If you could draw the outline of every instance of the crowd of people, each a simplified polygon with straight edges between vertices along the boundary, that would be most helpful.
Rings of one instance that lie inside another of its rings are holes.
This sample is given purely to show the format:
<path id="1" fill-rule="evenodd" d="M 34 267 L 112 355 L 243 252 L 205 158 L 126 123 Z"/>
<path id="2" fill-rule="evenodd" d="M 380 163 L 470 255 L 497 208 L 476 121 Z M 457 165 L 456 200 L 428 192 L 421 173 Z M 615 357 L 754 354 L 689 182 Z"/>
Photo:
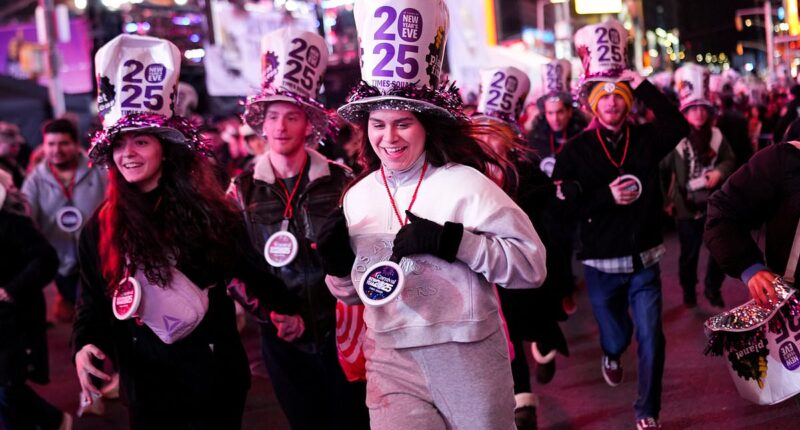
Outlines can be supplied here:
<path id="1" fill-rule="evenodd" d="M 318 101 L 328 50 L 320 35 L 292 28 L 279 29 L 263 39 L 262 89 L 245 100 L 243 115 L 209 119 L 196 112 L 196 95 L 179 82 L 181 54 L 171 41 L 121 34 L 97 52 L 98 108 L 102 125 L 85 151 L 74 121 L 62 117 L 42 124 L 42 142 L 25 142 L 15 124 L 0 123 L 0 254 L 5 263 L 0 271 L 0 423 L 7 429 L 72 429 L 74 418 L 37 395 L 25 382 L 49 382 L 44 288 L 52 281 L 58 289 L 53 318 L 73 325 L 72 345 L 82 413 L 103 414 L 103 398 L 123 397 L 132 429 L 240 429 L 251 376 L 239 333 L 243 314 L 260 326 L 261 355 L 279 403 L 292 429 L 536 429 L 537 397 L 531 388 L 531 372 L 542 385 L 554 379 L 557 355 L 569 355 L 568 340 L 558 325 L 576 311 L 576 287 L 583 281 L 600 334 L 601 374 L 612 388 L 624 381 L 622 354 L 637 336 L 638 396 L 633 409 L 638 430 L 659 429 L 666 338 L 662 325 L 661 259 L 666 251 L 662 235 L 666 218 L 673 218 L 680 244 L 679 279 L 686 308 L 696 307 L 699 257 L 704 237 L 712 253 L 706 264 L 703 295 L 714 308 L 726 306 L 721 287 L 726 274 L 743 280 L 759 304 L 775 300 L 773 280 L 783 270 L 800 208 L 794 170 L 800 147 L 780 142 L 800 139 L 800 85 L 775 84 L 770 91 L 749 91 L 741 77 L 729 72 L 712 92 L 708 70 L 692 63 L 681 67 L 668 82 L 652 83 L 627 67 L 623 55 L 607 64 L 592 55 L 601 48 L 626 51 L 625 37 L 585 40 L 582 33 L 626 34 L 615 20 L 584 28 L 574 38 L 585 69 L 574 92 L 569 64 L 560 59 L 545 66 L 541 93 L 526 105 L 532 84 L 524 71 L 500 64 L 484 71 L 477 105 L 467 106 L 441 70 L 450 18 L 444 1 L 356 1 L 362 79 L 343 105 L 329 111 Z M 763 222 L 768 224 L 766 259 L 748 234 Z M 142 84 L 146 98 L 133 101 L 125 88 Z M 403 57 L 385 59 L 397 46 Z"/>

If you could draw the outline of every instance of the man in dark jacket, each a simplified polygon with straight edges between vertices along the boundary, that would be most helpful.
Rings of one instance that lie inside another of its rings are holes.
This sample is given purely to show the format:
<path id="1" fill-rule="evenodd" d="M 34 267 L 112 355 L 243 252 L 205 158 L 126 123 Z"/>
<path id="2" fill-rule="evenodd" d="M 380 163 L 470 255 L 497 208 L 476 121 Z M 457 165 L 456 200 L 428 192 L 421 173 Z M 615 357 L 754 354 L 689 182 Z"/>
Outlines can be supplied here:
<path id="1" fill-rule="evenodd" d="M 584 265 L 589 296 L 600 331 L 600 338 L 603 351 L 602 374 L 610 386 L 617 386 L 622 380 L 621 356 L 630 343 L 634 324 L 639 346 L 639 398 L 635 405 L 638 428 L 658 428 L 665 347 L 661 318 L 662 302 L 659 261 L 664 252 L 660 227 L 661 197 L 658 182 L 658 166 L 661 159 L 668 154 L 690 130 L 683 116 L 654 86 L 633 71 L 624 71 L 620 81 L 595 83 L 588 93 L 588 103 L 596 117 L 585 131 L 569 141 L 558 156 L 553 177 L 560 185 L 560 192 L 567 205 L 575 211 L 580 227 L 580 248 L 577 255 Z M 654 113 L 656 120 L 652 124 L 634 125 L 625 121 L 635 97 L 641 99 Z"/>
<path id="2" fill-rule="evenodd" d="M 733 174 L 718 192 L 713 194 L 708 204 L 708 215 L 704 239 L 712 255 L 728 275 L 741 279 L 747 286 L 753 299 L 766 307 L 768 300 L 777 301 L 773 283 L 777 275 L 784 276 L 800 214 L 800 178 L 796 175 L 800 168 L 800 143 L 795 142 L 772 145 L 758 152 L 748 163 Z M 759 228 L 766 223 L 765 252 L 761 252 L 750 231 Z"/>
<path id="3" fill-rule="evenodd" d="M 279 79 L 267 81 L 268 90 L 248 101 L 244 117 L 246 123 L 265 137 L 269 150 L 254 160 L 254 166 L 235 179 L 229 192 L 243 210 L 251 241 L 272 267 L 272 273 L 281 278 L 300 305 L 300 313 L 293 317 L 272 312 L 268 321 L 262 321 L 262 354 L 277 398 L 293 429 L 368 429 L 368 413 L 365 403 L 366 391 L 363 383 L 349 383 L 339 365 L 336 341 L 336 301 L 325 284 L 325 274 L 315 246 L 320 229 L 330 213 L 336 210 L 343 190 L 351 178 L 348 168 L 330 161 L 307 146 L 318 142 L 326 132 L 328 124 L 324 109 L 315 99 L 286 90 L 293 83 L 282 78 L 291 74 L 278 73 Z M 268 36 L 271 45 L 295 43 L 294 36 L 315 47 L 325 47 L 322 38 L 308 32 L 286 35 L 280 30 Z M 313 71 L 318 79 L 325 66 L 325 61 L 318 61 Z"/>

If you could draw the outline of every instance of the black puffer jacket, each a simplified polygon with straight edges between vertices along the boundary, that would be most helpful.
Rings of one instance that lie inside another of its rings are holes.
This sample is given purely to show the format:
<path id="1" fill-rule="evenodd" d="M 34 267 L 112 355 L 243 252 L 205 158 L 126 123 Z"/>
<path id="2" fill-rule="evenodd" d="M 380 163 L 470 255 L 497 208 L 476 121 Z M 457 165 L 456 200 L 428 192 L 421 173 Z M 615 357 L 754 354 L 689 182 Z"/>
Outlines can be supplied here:
<path id="1" fill-rule="evenodd" d="M 335 299 L 329 292 L 325 283 L 325 276 L 320 259 L 315 249 L 317 237 L 322 224 L 330 213 L 338 206 L 342 191 L 351 179 L 350 171 L 345 167 L 330 161 L 320 154 L 308 149 L 309 159 L 292 202 L 293 212 L 288 228 L 298 241 L 298 253 L 293 262 L 280 268 L 272 268 L 272 272 L 283 280 L 292 295 L 297 299 L 306 328 L 305 333 L 293 344 L 299 348 L 311 352 L 328 340 L 335 330 Z M 284 190 L 276 181 L 268 156 L 264 155 L 258 159 L 253 168 L 237 177 L 230 192 L 244 212 L 252 245 L 262 254 L 268 238 L 276 232 L 280 231 L 287 200 Z M 265 327 L 276 330 L 270 322 Z"/>

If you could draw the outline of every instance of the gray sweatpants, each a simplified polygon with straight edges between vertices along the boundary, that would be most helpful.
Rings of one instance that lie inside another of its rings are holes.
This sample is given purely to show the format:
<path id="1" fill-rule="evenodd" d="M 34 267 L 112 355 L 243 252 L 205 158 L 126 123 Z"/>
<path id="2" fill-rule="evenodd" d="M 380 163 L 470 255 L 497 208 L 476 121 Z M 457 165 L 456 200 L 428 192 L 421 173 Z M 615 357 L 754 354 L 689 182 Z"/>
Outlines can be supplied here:
<path id="1" fill-rule="evenodd" d="M 376 430 L 495 430 L 513 430 L 515 401 L 507 342 L 501 329 L 479 342 L 465 343 L 452 342 L 438 345 L 398 349 L 376 348 L 368 330 L 365 346 L 367 377 L 367 405 L 369 409 L 371 429 Z"/>

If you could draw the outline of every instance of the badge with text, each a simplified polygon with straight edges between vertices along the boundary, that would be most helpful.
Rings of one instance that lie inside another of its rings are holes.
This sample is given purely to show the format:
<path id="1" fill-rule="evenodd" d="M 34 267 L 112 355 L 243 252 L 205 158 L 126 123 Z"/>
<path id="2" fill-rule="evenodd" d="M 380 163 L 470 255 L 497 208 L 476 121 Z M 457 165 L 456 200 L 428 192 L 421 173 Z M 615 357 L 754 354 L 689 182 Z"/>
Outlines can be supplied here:
<path id="1" fill-rule="evenodd" d="M 295 258 L 298 252 L 298 244 L 297 240 L 293 234 L 284 230 L 272 234 L 266 242 L 264 249 L 264 255 L 267 262 L 274 267 L 282 267 L 291 263 Z"/>
<path id="2" fill-rule="evenodd" d="M 83 217 L 80 211 L 76 208 L 72 206 L 66 206 L 57 211 L 56 216 L 56 222 L 58 227 L 63 231 L 67 233 L 72 233 L 77 231 L 81 228 L 83 221 Z"/>
<path id="3" fill-rule="evenodd" d="M 122 280 L 115 290 L 112 297 L 112 310 L 115 317 L 120 320 L 125 320 L 134 316 L 137 312 L 141 302 L 141 284 L 134 278 L 129 276 Z"/>
<path id="4" fill-rule="evenodd" d="M 405 281 L 405 276 L 399 264 L 391 261 L 383 261 L 375 264 L 370 267 L 361 279 L 357 292 L 362 302 L 369 306 L 382 306 L 392 301 L 399 295 L 403 288 Z"/>
<path id="5" fill-rule="evenodd" d="M 629 186 L 625 187 L 625 191 L 633 192 L 637 192 L 636 200 L 640 197 L 642 193 L 642 184 L 640 180 L 635 176 L 631 174 L 625 174 L 618 178 L 620 182 L 629 182 Z"/>

